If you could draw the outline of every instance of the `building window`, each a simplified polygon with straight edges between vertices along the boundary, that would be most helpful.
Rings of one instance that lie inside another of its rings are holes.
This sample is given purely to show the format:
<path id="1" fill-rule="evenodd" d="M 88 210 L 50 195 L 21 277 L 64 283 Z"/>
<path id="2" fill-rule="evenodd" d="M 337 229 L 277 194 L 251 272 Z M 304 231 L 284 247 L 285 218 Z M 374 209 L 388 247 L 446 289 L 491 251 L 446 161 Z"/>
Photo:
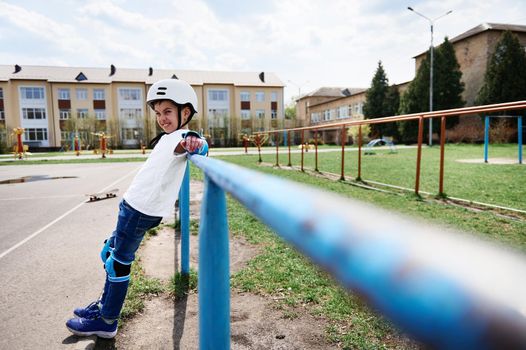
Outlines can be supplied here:
<path id="1" fill-rule="evenodd" d="M 88 98 L 88 93 L 87 89 L 81 88 L 83 89 L 78 88 L 80 89 L 76 89 L 76 94 L 77 100 L 87 100 Z"/>
<path id="2" fill-rule="evenodd" d="M 59 100 L 70 100 L 70 89 L 58 89 L 58 95 Z"/>
<path id="3" fill-rule="evenodd" d="M 3 99 L 3 90 L 4 89 L 0 88 L 0 99 Z"/>
<path id="4" fill-rule="evenodd" d="M 44 99 L 44 88 L 40 87 L 21 87 L 20 90 L 20 94 L 22 99 L 37 99 L 41 100 Z"/>
<path id="5" fill-rule="evenodd" d="M 338 118 L 347 118 L 348 116 L 348 107 L 346 106 L 340 106 L 338 109 Z"/>
<path id="6" fill-rule="evenodd" d="M 263 92 L 256 92 L 256 101 L 259 102 L 264 102 L 265 100 L 265 93 Z"/>
<path id="7" fill-rule="evenodd" d="M 103 89 L 94 89 L 93 92 L 93 99 L 96 100 L 105 100 L 105 90 Z"/>
<path id="8" fill-rule="evenodd" d="M 95 110 L 94 111 L 95 115 L 97 120 L 106 120 L 106 110 L 104 109 L 97 109 Z"/>
<path id="9" fill-rule="evenodd" d="M 255 112 L 256 118 L 260 119 L 264 119 L 265 117 L 265 110 L 261 109 L 257 109 Z"/>
<path id="10" fill-rule="evenodd" d="M 329 110 L 324 110 L 323 115 L 323 121 L 325 121 L 329 120 L 330 116 Z"/>
<path id="11" fill-rule="evenodd" d="M 29 119 L 27 120 L 38 119 L 46 119 L 46 113 L 44 108 L 22 108 L 22 111 L 23 119 Z"/>
<path id="12" fill-rule="evenodd" d="M 215 127 L 224 128 L 226 123 L 225 122 L 226 118 L 227 120 L 229 110 L 228 109 L 220 108 L 212 108 L 208 110 L 208 118 L 209 126 L 211 127 Z"/>
<path id="13" fill-rule="evenodd" d="M 248 92 L 241 92 L 240 95 L 240 100 L 244 102 L 249 101 L 250 101 L 250 93 Z"/>
<path id="14" fill-rule="evenodd" d="M 311 121 L 315 123 L 319 122 L 320 120 L 321 114 L 318 112 L 315 112 L 311 113 Z"/>
<path id="15" fill-rule="evenodd" d="M 226 90 L 208 90 L 208 100 L 211 101 L 228 101 L 228 91 Z"/>
<path id="16" fill-rule="evenodd" d="M 122 136 L 123 140 L 136 140 L 138 135 L 139 135 L 139 129 L 137 128 L 123 128 L 122 131 Z"/>
<path id="17" fill-rule="evenodd" d="M 88 109 L 77 109 L 77 118 L 87 118 L 88 116 Z"/>
<path id="18" fill-rule="evenodd" d="M 134 119 L 142 117 L 142 109 L 138 108 L 121 108 L 120 110 L 120 114 L 121 118 Z"/>
<path id="19" fill-rule="evenodd" d="M 70 132 L 68 131 L 61 131 L 61 140 L 64 142 L 69 142 L 70 136 Z"/>
<path id="20" fill-rule="evenodd" d="M 271 102 L 277 102 L 277 92 L 273 91 L 272 93 L 271 91 Z"/>
<path id="21" fill-rule="evenodd" d="M 71 110 L 69 109 L 60 109 L 59 112 L 59 119 L 62 120 L 67 120 L 71 118 Z"/>
<path id="22" fill-rule="evenodd" d="M 0 120 L 5 120 L 5 118 L 4 109 L 2 108 L 0 108 Z"/>
<path id="23" fill-rule="evenodd" d="M 45 141 L 48 139 L 47 130 L 46 128 L 25 128 L 24 137 L 26 142 L 27 141 Z"/>
<path id="24" fill-rule="evenodd" d="M 250 111 L 251 110 L 241 110 L 241 118 L 242 120 L 246 120 L 251 118 Z"/>
<path id="25" fill-rule="evenodd" d="M 329 112 L 329 119 L 332 120 L 336 119 L 336 111 L 335 109 L 331 109 Z"/>
<path id="26" fill-rule="evenodd" d="M 277 119 L 277 111 L 275 110 L 271 110 L 271 119 Z"/>
<path id="27" fill-rule="evenodd" d="M 119 89 L 119 96 L 120 100 L 132 101 L 136 101 L 141 100 L 141 91 L 140 89 L 132 88 L 121 88 L 123 89 Z"/>

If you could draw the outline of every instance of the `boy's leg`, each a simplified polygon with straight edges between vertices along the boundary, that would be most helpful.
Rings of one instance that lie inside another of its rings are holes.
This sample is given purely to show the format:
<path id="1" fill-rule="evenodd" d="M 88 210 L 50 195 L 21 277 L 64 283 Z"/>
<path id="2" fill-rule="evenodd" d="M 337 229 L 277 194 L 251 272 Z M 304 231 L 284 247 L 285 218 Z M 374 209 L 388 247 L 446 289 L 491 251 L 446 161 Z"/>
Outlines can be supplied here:
<path id="1" fill-rule="evenodd" d="M 66 324 L 69 330 L 78 335 L 90 335 L 94 334 L 103 337 L 109 338 L 114 337 L 117 331 L 117 320 L 120 314 L 126 295 L 129 283 L 131 264 L 135 258 L 135 254 L 146 231 L 159 225 L 162 219 L 161 217 L 154 217 L 142 214 L 131 207 L 123 200 L 120 204 L 119 218 L 114 236 L 113 249 L 105 263 L 105 267 L 107 274 L 106 281 L 103 294 L 101 298 L 102 304 L 102 308 L 99 316 L 94 319 L 86 319 L 82 318 L 69 320 Z"/>
<path id="2" fill-rule="evenodd" d="M 125 298 L 129 284 L 131 265 L 135 258 L 135 254 L 138 249 L 146 231 L 159 225 L 162 219 L 161 217 L 154 217 L 143 214 L 137 211 L 123 200 L 120 205 L 119 219 L 115 233 L 114 247 L 109 257 L 106 261 L 105 266 L 108 275 L 107 290 L 101 310 L 101 314 L 104 319 L 113 320 L 119 317 Z"/>

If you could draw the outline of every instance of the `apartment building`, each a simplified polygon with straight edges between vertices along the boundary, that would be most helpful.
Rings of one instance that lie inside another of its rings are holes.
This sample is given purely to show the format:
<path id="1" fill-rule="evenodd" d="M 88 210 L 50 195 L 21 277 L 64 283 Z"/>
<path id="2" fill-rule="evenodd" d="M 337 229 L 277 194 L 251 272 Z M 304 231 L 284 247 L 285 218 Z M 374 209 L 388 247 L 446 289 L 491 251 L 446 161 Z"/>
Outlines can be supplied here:
<path id="1" fill-rule="evenodd" d="M 70 143 L 75 134 L 84 142 L 93 138 L 92 134 L 101 131 L 111 137 L 109 141 L 114 147 L 136 147 L 152 138 L 158 131 L 153 113 L 147 106 L 145 100 L 148 89 L 157 80 L 170 78 L 185 80 L 191 84 L 197 93 L 199 112 L 189 126 L 193 129 L 198 130 L 208 136 L 213 145 L 231 144 L 239 139 L 239 135 L 282 125 L 284 120 L 283 93 L 283 84 L 275 74 L 266 72 L 238 72 L 192 71 L 148 68 L 144 69 L 118 68 L 112 65 L 106 68 L 38 66 L 0 65 L 0 123 L 9 131 L 18 126 L 26 129 L 22 140 L 33 149 L 60 148 Z"/>

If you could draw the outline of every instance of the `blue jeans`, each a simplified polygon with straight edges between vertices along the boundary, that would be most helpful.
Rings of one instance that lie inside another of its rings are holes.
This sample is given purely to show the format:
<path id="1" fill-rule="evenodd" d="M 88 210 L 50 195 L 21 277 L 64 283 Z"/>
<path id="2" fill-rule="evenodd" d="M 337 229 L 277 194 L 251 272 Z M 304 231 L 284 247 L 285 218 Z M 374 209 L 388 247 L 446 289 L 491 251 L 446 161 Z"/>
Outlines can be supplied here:
<path id="1" fill-rule="evenodd" d="M 116 228 L 109 239 L 112 250 L 112 254 L 115 260 L 126 265 L 130 265 L 135 259 L 135 255 L 146 232 L 160 224 L 162 217 L 149 216 L 136 210 L 123 199 L 119 205 L 119 214 Z M 127 291 L 129 283 L 129 276 L 120 277 L 115 281 L 110 280 L 112 276 L 109 276 L 107 271 L 103 294 L 101 298 L 102 307 L 101 314 L 105 319 L 116 319 L 119 317 Z"/>

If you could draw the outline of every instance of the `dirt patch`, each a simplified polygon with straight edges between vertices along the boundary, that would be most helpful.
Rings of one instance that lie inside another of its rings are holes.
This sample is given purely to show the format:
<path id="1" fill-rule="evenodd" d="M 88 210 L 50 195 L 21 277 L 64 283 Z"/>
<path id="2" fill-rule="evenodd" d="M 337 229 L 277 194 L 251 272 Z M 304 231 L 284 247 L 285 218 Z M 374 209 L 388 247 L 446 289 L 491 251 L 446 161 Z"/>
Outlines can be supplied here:
<path id="1" fill-rule="evenodd" d="M 146 243 L 141 248 L 138 254 L 144 271 L 147 276 L 167 281 L 180 269 L 180 244 L 181 242 L 179 233 L 170 228 L 165 227 L 159 231 L 157 235 L 150 237 Z M 247 261 L 254 257 L 258 252 L 258 248 L 250 244 L 242 237 L 238 236 L 230 239 L 229 243 L 230 257 L 230 269 L 231 273 L 236 273 L 244 267 Z M 198 266 L 199 238 L 195 235 L 190 235 L 190 268 L 198 271 Z"/>
<path id="2" fill-rule="evenodd" d="M 512 158 L 488 158 L 488 164 L 518 164 L 518 159 Z M 458 162 L 465 163 L 473 163 L 478 164 L 485 163 L 483 158 L 481 159 L 459 159 L 455 160 Z"/>
<path id="3" fill-rule="evenodd" d="M 336 345 L 328 343 L 324 338 L 325 322 L 306 313 L 300 314 L 293 320 L 284 318 L 282 311 L 276 309 L 272 303 L 260 296 L 249 294 L 233 292 L 231 296 L 231 349 L 243 350 L 248 349 L 337 349 Z M 199 349 L 197 294 L 191 294 L 186 299 L 174 301 L 166 297 L 159 297 L 146 301 L 146 306 L 144 312 L 127 323 L 117 336 L 115 347 L 119 349 L 156 349 L 160 350 L 177 349 Z"/>

